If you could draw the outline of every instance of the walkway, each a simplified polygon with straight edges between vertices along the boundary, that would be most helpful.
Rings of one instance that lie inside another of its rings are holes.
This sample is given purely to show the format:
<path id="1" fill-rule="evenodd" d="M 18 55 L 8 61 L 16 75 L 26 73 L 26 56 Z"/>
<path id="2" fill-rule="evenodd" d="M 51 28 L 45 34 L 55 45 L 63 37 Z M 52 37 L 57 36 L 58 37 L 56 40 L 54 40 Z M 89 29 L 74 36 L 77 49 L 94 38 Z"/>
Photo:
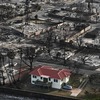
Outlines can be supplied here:
<path id="1" fill-rule="evenodd" d="M 80 95 L 79 94 L 86 85 L 88 83 L 88 79 L 84 79 L 78 88 L 72 90 L 71 93 L 72 91 L 71 96 L 77 97 L 76 96 Z"/>
<path id="2" fill-rule="evenodd" d="M 70 92 L 72 92 L 70 96 L 72 96 L 77 97 L 78 95 L 82 90 L 77 88 L 75 89 L 74 89 Z"/>

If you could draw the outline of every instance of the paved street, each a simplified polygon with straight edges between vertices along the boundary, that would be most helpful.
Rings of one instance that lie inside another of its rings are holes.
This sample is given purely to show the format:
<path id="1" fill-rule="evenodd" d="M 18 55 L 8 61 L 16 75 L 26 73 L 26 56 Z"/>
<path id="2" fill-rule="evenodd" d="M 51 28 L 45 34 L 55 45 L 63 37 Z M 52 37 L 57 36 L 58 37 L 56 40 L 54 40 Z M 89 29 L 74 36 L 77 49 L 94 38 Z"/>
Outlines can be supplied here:
<path id="1" fill-rule="evenodd" d="M 66 66 L 60 65 L 47 63 L 41 62 L 39 62 L 35 61 L 34 63 L 33 61 L 33 66 L 43 65 L 52 66 L 56 68 L 69 68 Z M 100 70 L 89 70 L 83 69 L 79 69 L 79 73 L 82 74 L 86 75 L 87 76 L 88 76 L 95 73 L 100 73 Z M 71 69 L 70 68 L 70 70 L 71 70 Z M 73 70 L 73 69 L 72 68 L 72 70 Z"/>

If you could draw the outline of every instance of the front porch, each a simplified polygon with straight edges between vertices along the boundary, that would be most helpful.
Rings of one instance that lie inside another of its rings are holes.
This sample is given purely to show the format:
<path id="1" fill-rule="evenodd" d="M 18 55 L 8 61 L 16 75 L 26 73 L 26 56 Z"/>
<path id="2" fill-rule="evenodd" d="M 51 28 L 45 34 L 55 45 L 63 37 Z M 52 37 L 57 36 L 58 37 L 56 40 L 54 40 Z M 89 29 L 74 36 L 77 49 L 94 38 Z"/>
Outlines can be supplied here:
<path id="1" fill-rule="evenodd" d="M 46 82 L 42 81 L 44 82 L 38 80 L 34 82 L 35 87 L 36 86 L 43 87 L 51 88 L 52 86 L 52 82 Z"/>

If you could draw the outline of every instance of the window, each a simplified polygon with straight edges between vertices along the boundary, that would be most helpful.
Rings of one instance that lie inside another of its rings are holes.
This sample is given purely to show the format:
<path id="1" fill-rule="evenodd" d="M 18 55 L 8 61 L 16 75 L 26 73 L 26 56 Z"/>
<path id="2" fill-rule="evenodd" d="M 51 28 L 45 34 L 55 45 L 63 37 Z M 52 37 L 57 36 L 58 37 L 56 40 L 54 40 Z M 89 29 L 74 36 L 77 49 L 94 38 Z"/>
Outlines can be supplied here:
<path id="1" fill-rule="evenodd" d="M 33 75 L 33 78 L 35 78 L 37 77 Z"/>
<path id="2" fill-rule="evenodd" d="M 35 81 L 32 81 L 33 84 Z"/>
<path id="3" fill-rule="evenodd" d="M 58 80 L 56 79 L 54 79 L 54 82 L 58 82 Z"/>
<path id="4" fill-rule="evenodd" d="M 41 79 L 43 79 L 42 76 Z"/>
<path id="5" fill-rule="evenodd" d="M 36 75 L 35 78 L 37 78 Z"/>
<path id="6" fill-rule="evenodd" d="M 49 78 L 49 81 L 51 81 L 51 78 Z"/>

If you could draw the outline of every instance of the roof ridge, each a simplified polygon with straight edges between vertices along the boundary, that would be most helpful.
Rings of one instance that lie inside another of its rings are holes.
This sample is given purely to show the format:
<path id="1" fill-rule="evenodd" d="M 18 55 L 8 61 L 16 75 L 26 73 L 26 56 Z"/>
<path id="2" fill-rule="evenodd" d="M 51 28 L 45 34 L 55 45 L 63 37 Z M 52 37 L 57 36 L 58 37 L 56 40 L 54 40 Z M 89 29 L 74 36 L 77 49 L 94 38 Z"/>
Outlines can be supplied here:
<path id="1" fill-rule="evenodd" d="M 65 76 L 67 75 L 65 73 L 67 73 L 67 72 L 69 73 L 67 69 L 62 69 L 61 70 L 59 69 L 58 75 L 61 78 L 61 76 L 59 75 L 60 73 L 63 74 Z M 65 72 L 65 70 L 67 71 Z M 64 71 L 64 72 L 63 71 Z M 61 72 L 62 72 L 62 73 Z"/>
<path id="2" fill-rule="evenodd" d="M 39 75 L 42 75 L 41 68 L 40 68 L 36 71 L 38 71 Z"/>
<path id="3" fill-rule="evenodd" d="M 59 73 L 58 71 L 58 75 L 61 79 L 61 76 L 59 75 L 62 70 L 63 69 L 58 69 Z"/>

